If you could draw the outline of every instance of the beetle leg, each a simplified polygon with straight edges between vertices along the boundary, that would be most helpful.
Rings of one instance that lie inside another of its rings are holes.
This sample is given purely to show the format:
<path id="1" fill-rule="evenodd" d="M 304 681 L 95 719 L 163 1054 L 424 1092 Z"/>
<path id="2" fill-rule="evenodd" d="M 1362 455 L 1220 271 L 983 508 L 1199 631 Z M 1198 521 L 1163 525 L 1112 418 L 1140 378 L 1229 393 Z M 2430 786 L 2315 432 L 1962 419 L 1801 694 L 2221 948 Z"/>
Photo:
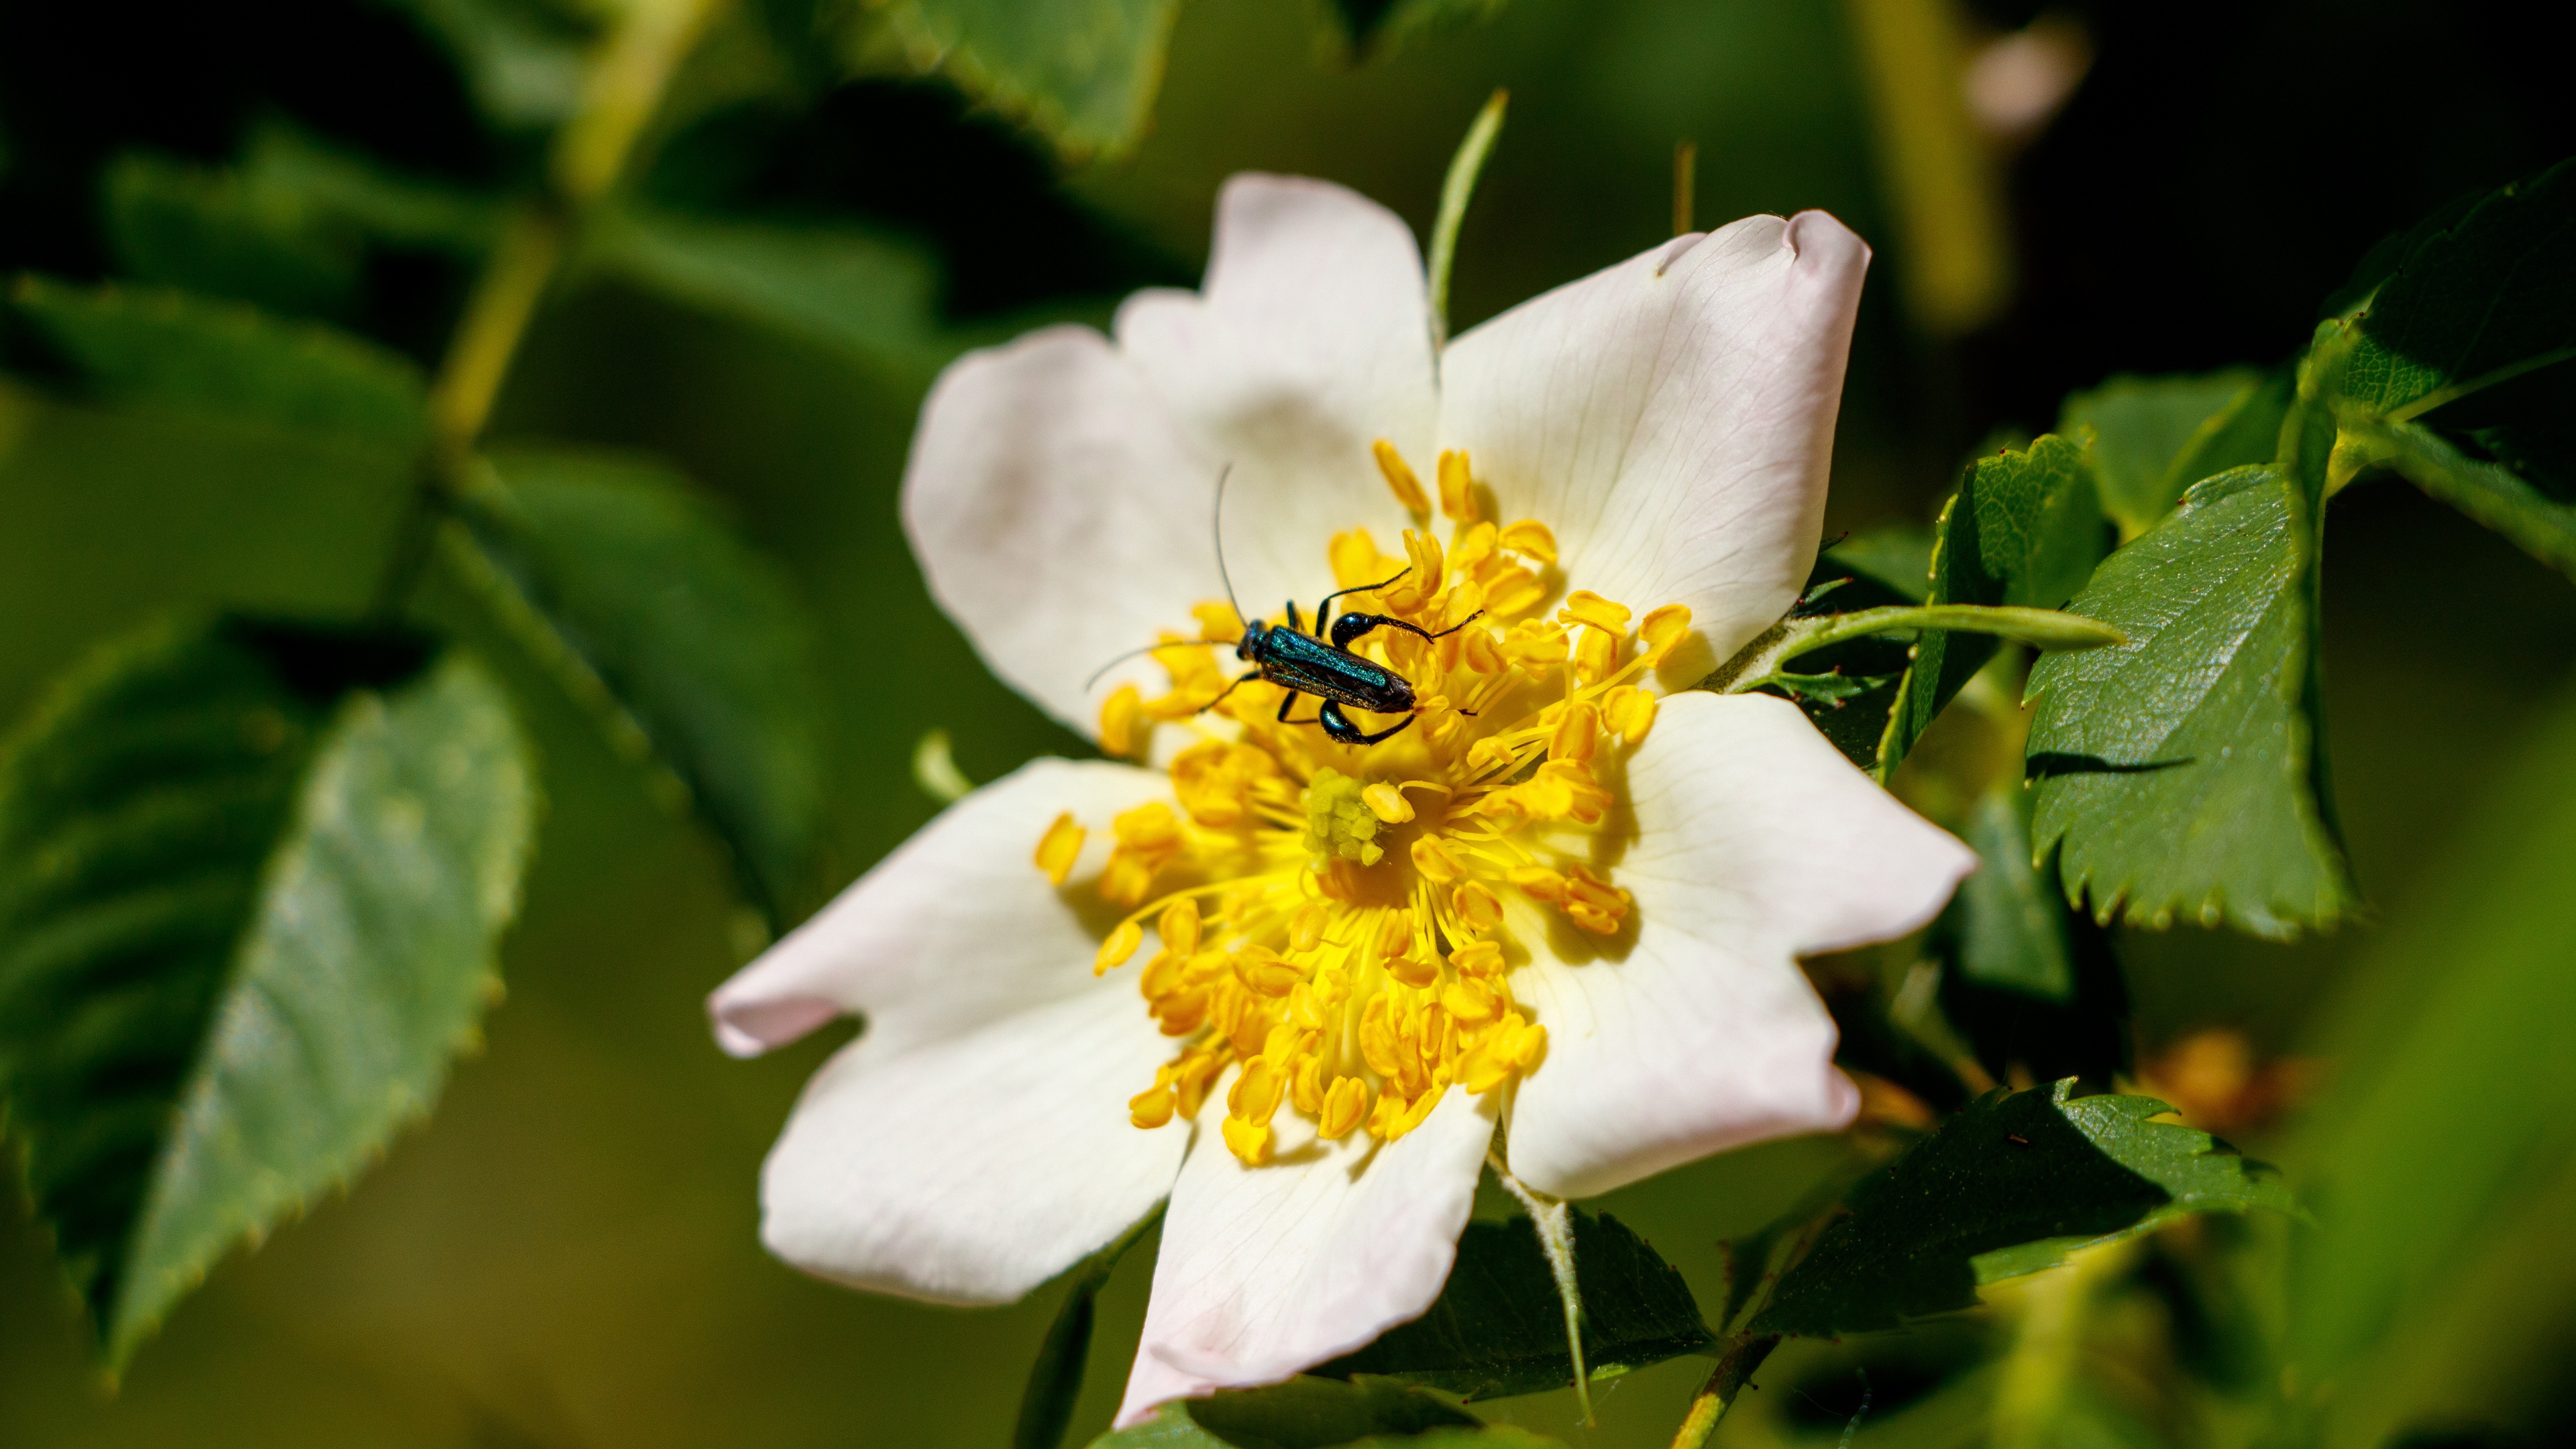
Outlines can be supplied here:
<path id="1" fill-rule="evenodd" d="M 1481 616 L 1484 611 L 1480 610 L 1451 628 L 1434 633 L 1403 620 L 1381 615 L 1346 613 L 1332 624 L 1332 642 L 1336 648 L 1348 649 L 1353 642 L 1379 627 L 1393 627 L 1413 634 L 1427 640 L 1436 640 L 1454 633 Z"/>
<path id="2" fill-rule="evenodd" d="M 1294 704 L 1300 696 L 1298 692 L 1292 689 L 1286 691 L 1280 708 L 1276 717 L 1278 722 L 1284 724 L 1298 724 L 1315 723 L 1315 720 L 1303 721 L 1292 721 L 1288 717 Z"/>
<path id="3" fill-rule="evenodd" d="M 1222 692 L 1196 712 L 1202 714 L 1214 708 L 1244 683 L 1250 682 L 1261 677 L 1261 671 L 1256 668 L 1237 678 Z"/>
<path id="4" fill-rule="evenodd" d="M 1329 605 L 1333 600 L 1350 594 L 1375 591 L 1396 583 L 1411 572 L 1413 568 L 1409 565 L 1396 575 L 1374 584 L 1339 590 L 1325 596 L 1316 607 L 1315 616 L 1319 631 L 1323 628 L 1324 622 L 1329 616 Z"/>
<path id="5" fill-rule="evenodd" d="M 1414 722 L 1414 715 L 1408 714 L 1396 724 L 1386 729 L 1372 733 L 1363 732 L 1343 711 L 1338 702 L 1329 700 L 1319 708 L 1318 720 L 1328 737 L 1339 743 L 1358 746 L 1371 745 L 1399 733 Z"/>

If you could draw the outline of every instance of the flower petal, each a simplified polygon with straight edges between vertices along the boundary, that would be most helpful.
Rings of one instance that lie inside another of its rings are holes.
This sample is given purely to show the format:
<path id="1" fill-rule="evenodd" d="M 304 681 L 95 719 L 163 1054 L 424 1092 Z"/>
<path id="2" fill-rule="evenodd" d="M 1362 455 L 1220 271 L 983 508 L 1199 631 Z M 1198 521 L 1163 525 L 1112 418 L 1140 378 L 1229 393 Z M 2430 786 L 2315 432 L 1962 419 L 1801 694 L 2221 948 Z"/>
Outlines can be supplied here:
<path id="1" fill-rule="evenodd" d="M 1086 738 L 1098 738 L 1098 702 L 1127 680 L 1160 694 L 1163 673 L 1144 658 L 1125 663 L 1088 688 L 1089 677 L 1122 653 L 1153 642 L 1167 629 L 1190 630 L 1192 605 L 1224 594 L 1209 527 L 1221 454 L 1187 433 L 1140 375 L 1096 331 L 1067 325 L 1036 332 L 1003 347 L 972 353 L 950 367 L 932 389 L 915 436 L 902 493 L 903 521 L 932 592 L 997 675 Z"/>
<path id="2" fill-rule="evenodd" d="M 1675 602 L 1689 606 L 1703 647 L 1679 649 L 1661 673 L 1673 688 L 1694 682 L 1779 618 L 1795 599 L 1817 552 L 1837 406 L 1869 248 L 1830 215 L 1809 211 L 1791 219 L 1750 217 L 1704 237 L 1685 237 L 1531 301 L 1463 335 L 1442 355 L 1441 447 L 1468 449 L 1503 518 L 1535 517 L 1554 527 L 1566 581 L 1644 611 Z"/>
<path id="3" fill-rule="evenodd" d="M 1585 952 L 1570 930 L 1516 921 L 1538 960 L 1513 978 L 1513 990 L 1550 1032 L 1544 1060 L 1518 1084 L 1509 1122 L 1509 1164 L 1531 1186 L 1562 1197 L 1598 1194 L 1709 1153 L 1769 1138 L 1842 1127 L 1858 1105 L 1855 1089 L 1831 1064 L 1836 1029 L 1794 959 L 1901 936 L 1930 920 L 1976 863 L 1967 847 L 1913 814 L 1846 761 L 1786 700 L 1686 692 L 1667 699 L 1652 733 L 1627 764 L 1636 835 L 1615 877 L 1635 895 L 1639 934 L 1625 955 Z"/>
<path id="4" fill-rule="evenodd" d="M 1170 1190 L 1188 1142 L 1185 1126 L 1140 1130 L 1127 1118 L 1126 1097 L 1146 1087 L 1172 1051 L 1126 981 L 1092 981 L 1083 969 L 1085 991 L 961 1034 L 904 1046 L 871 1033 L 842 1051 L 813 1079 L 763 1167 L 763 1240 L 775 1254 L 805 1271 L 863 1288 L 953 1304 L 1013 1301 L 1115 1238 Z M 949 958 L 948 971 L 970 970 L 970 961 Z"/>
<path id="5" fill-rule="evenodd" d="M 708 1000 L 715 1033 L 727 1052 L 747 1057 L 796 1039 L 839 1014 L 865 1013 L 868 1044 L 888 1054 L 953 1035 L 1062 999 L 1106 989 L 1090 971 L 1100 925 L 1083 917 L 1100 909 L 1088 885 L 1108 853 L 1105 832 L 1095 832 L 1068 885 L 1058 889 L 1034 863 L 1036 844 L 1060 811 L 1095 824 L 1148 799 L 1170 799 L 1168 780 L 1159 774 L 1120 764 L 1039 759 L 952 805 L 813 917 L 727 981 Z M 1128 987 L 1113 990 L 1139 1020 L 1146 1015 Z"/>
<path id="6" fill-rule="evenodd" d="M 1405 223 L 1381 206 L 1338 185 L 1301 178 L 1246 174 L 1229 179 L 1221 194 L 1209 270 L 1201 292 L 1141 291 L 1122 305 L 1115 324 L 1120 347 L 1215 460 L 1232 465 L 1226 504 L 1226 555 L 1245 610 L 1264 615 L 1293 594 L 1304 604 L 1332 588 L 1324 547 L 1334 533 L 1366 525 L 1387 552 L 1400 555 L 1400 531 L 1408 524 L 1371 455 L 1374 441 L 1388 439 L 1428 478 L 1436 404 L 1426 285 L 1420 255 Z M 1205 503 L 1188 521 L 1204 521 Z"/>
<path id="7" fill-rule="evenodd" d="M 1416 1130 L 1381 1146 L 1360 1131 L 1338 1142 L 1317 1138 L 1312 1123 L 1288 1110 L 1278 1115 L 1274 1161 L 1260 1168 L 1244 1167 L 1218 1139 L 1226 1109 L 1221 1093 L 1210 1096 L 1167 1212 L 1143 1335 L 1117 1422 L 1133 1424 L 1167 1399 L 1278 1380 L 1370 1342 L 1387 1328 L 1418 1316 L 1436 1299 L 1449 1274 L 1493 1131 L 1492 1099 L 1453 1089 Z"/>

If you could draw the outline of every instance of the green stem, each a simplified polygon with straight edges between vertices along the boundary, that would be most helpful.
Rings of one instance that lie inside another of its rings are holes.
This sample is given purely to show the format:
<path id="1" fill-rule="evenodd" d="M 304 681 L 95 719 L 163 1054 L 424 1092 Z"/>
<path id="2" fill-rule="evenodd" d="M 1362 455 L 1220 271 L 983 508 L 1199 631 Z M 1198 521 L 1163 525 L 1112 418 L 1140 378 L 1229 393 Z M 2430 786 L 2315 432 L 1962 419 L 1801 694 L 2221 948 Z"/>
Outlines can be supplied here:
<path id="1" fill-rule="evenodd" d="M 1429 301 L 1435 347 L 1445 346 L 1448 334 L 1448 293 L 1459 231 L 1477 179 L 1502 126 L 1509 92 L 1497 88 L 1477 116 L 1446 172 L 1427 262 Z"/>
<path id="2" fill-rule="evenodd" d="M 1582 1312 L 1570 1205 L 1531 1189 L 1512 1174 L 1499 1156 L 1489 1151 L 1488 1162 L 1501 1184 L 1519 1201 L 1531 1217 L 1559 1295 L 1582 1423 L 1594 1421 L 1581 1335 Z"/>
<path id="3" fill-rule="evenodd" d="M 1726 1343 L 1711 1374 L 1693 1400 L 1672 1444 L 1672 1449 L 1702 1449 L 1753 1374 L 1780 1341 L 1776 1335 L 1737 1334 Z"/>
<path id="4" fill-rule="evenodd" d="M 587 73 L 583 105 L 556 136 L 547 194 L 515 209 L 479 276 L 429 392 L 430 449 L 378 590 L 375 613 L 382 619 L 398 614 L 429 560 L 441 502 L 471 488 L 471 457 L 532 321 L 587 215 L 618 180 L 678 68 L 726 0 L 637 0 L 600 44 Z"/>

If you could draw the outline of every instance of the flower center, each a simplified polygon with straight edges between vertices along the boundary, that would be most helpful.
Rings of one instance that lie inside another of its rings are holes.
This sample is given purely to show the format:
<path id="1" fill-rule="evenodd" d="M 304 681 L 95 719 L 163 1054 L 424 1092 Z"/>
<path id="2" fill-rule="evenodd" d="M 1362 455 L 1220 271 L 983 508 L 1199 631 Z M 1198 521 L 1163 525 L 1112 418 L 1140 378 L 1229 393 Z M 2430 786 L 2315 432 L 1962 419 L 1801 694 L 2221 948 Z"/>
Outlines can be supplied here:
<path id="1" fill-rule="evenodd" d="M 1544 931 L 1551 913 L 1584 932 L 1612 938 L 1631 929 L 1632 897 L 1593 867 L 1595 837 L 1616 815 L 1618 763 L 1654 723 L 1656 696 L 1634 683 L 1686 636 L 1688 609 L 1668 604 L 1629 629 L 1630 609 L 1584 590 L 1569 593 L 1551 619 L 1537 614 L 1560 585 L 1554 536 L 1540 521 L 1489 522 L 1465 453 L 1441 454 L 1436 475 L 1448 545 L 1431 530 L 1432 501 L 1392 445 L 1376 447 L 1387 482 L 1421 526 L 1403 534 L 1404 559 L 1386 558 L 1364 530 L 1334 536 L 1328 557 L 1347 611 L 1391 619 L 1354 638 L 1347 652 L 1410 687 L 1410 719 L 1371 714 L 1345 699 L 1343 741 L 1332 737 L 1310 692 L 1282 713 L 1287 691 L 1267 678 L 1237 684 L 1204 642 L 1239 643 L 1245 628 L 1226 602 L 1197 605 L 1198 638 L 1167 632 L 1155 656 L 1172 688 L 1153 700 L 1126 685 L 1102 709 L 1103 749 L 1139 756 L 1162 725 L 1198 735 L 1168 766 L 1179 811 L 1155 802 L 1118 815 L 1100 894 L 1128 912 L 1099 948 L 1098 974 L 1129 962 L 1152 923 L 1161 942 L 1137 984 L 1176 1054 L 1128 1104 L 1140 1129 L 1194 1116 L 1227 1066 L 1240 1063 L 1222 1131 L 1227 1147 L 1248 1164 L 1269 1159 L 1275 1114 L 1290 1106 L 1335 1140 L 1359 1129 L 1391 1141 L 1422 1122 L 1451 1085 L 1492 1093 L 1539 1066 L 1547 1035 L 1515 1002 L 1510 974 L 1530 958 L 1516 932 Z M 1062 884 L 1086 834 L 1068 813 L 1039 842 L 1036 863 Z M 1325 648 L 1332 621 L 1316 619 L 1308 642 Z M 1405 726 L 1373 744 L 1346 740 Z"/>

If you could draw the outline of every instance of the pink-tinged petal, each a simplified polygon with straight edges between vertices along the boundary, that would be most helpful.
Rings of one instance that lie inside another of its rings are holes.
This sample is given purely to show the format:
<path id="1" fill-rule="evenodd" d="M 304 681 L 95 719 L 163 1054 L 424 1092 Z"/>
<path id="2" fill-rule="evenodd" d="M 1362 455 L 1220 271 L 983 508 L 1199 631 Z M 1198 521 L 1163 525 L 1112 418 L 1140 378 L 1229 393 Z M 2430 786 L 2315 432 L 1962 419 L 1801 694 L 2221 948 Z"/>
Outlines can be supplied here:
<path id="1" fill-rule="evenodd" d="M 1518 1084 L 1509 1121 L 1509 1163 L 1526 1183 L 1560 1197 L 1595 1195 L 1707 1154 L 1752 1142 L 1845 1126 L 1857 1106 L 1856 1090 L 1831 1063 L 1836 1030 L 1795 959 L 1897 937 L 1928 923 L 1977 863 L 1969 848 L 1909 811 L 1854 767 L 1785 700 L 1686 692 L 1666 700 L 1652 732 L 1626 765 L 1636 834 L 1613 876 L 1635 895 L 1636 938 L 1624 955 L 1527 911 L 1514 924 L 1536 959 L 1513 978 L 1513 990 L 1549 1032 L 1544 1060 Z"/>
<path id="2" fill-rule="evenodd" d="M 763 1240 L 775 1254 L 803 1270 L 853 1286 L 941 1302 L 976 1304 L 1011 1302 L 1114 1239 L 1170 1190 L 1187 1146 L 1186 1124 L 1141 1131 L 1129 1120 L 1126 1098 L 1146 1088 L 1174 1045 L 1157 1031 L 1128 979 L 1088 980 L 1082 990 L 967 1032 L 903 1046 L 869 1034 L 839 1053 L 810 1083 L 763 1168 Z M 972 971 L 973 961 L 950 959 L 951 971 Z"/>
<path id="3" fill-rule="evenodd" d="M 1401 556 L 1400 532 L 1408 523 L 1372 457 L 1373 442 L 1388 439 L 1429 479 L 1436 403 L 1426 284 L 1415 240 L 1402 221 L 1380 205 L 1337 185 L 1301 178 L 1246 174 L 1231 178 L 1220 195 L 1211 261 L 1201 292 L 1147 291 L 1129 298 L 1117 316 L 1118 345 L 1216 463 L 1232 465 L 1226 505 L 1226 554 L 1246 611 L 1269 616 L 1292 594 L 1304 608 L 1333 587 L 1324 547 L 1334 533 L 1365 525 L 1385 551 Z M 1214 465 L 1200 479 L 1199 505 L 1185 520 L 1205 532 Z"/>
<path id="4" fill-rule="evenodd" d="M 945 371 L 925 403 L 902 490 L 903 521 L 932 592 L 994 673 L 1086 738 L 1097 738 L 1099 704 L 1121 683 L 1134 681 L 1150 696 L 1168 687 L 1165 674 L 1148 659 L 1129 661 L 1090 684 L 1105 663 L 1172 630 L 1193 633 L 1192 605 L 1225 596 L 1209 530 L 1220 451 L 1186 431 L 1143 377 L 1095 331 L 1065 325 L 967 356 Z"/>
<path id="5" fill-rule="evenodd" d="M 1090 967 L 1104 921 L 1092 883 L 1109 850 L 1105 825 L 1117 813 L 1146 801 L 1171 799 L 1167 777 L 1131 766 L 1040 759 L 966 797 L 945 811 L 817 914 L 731 978 L 710 997 L 709 1010 L 720 1045 L 736 1056 L 749 1056 L 791 1041 L 840 1014 L 865 1014 L 867 1045 L 889 1055 L 1068 998 L 1109 990 L 1141 1021 L 1145 1012 L 1128 979 L 1095 980 Z M 1093 831 L 1066 887 L 1055 887 L 1034 863 L 1035 847 L 1059 813 L 1069 811 Z"/>
<path id="6" fill-rule="evenodd" d="M 1453 1088 L 1420 1126 L 1392 1143 L 1378 1144 L 1361 1130 L 1338 1142 L 1318 1138 L 1311 1122 L 1286 1109 L 1277 1116 L 1274 1162 L 1247 1169 L 1223 1146 L 1218 1132 L 1226 1111 L 1221 1093 L 1210 1097 L 1167 1211 L 1144 1331 L 1117 1422 L 1134 1424 L 1169 1399 L 1276 1381 L 1367 1344 L 1389 1327 L 1421 1315 L 1436 1299 L 1450 1271 L 1494 1128 L 1492 1101 Z"/>
<path id="7" fill-rule="evenodd" d="M 1673 602 L 1689 606 L 1700 641 L 1675 653 L 1662 676 L 1674 688 L 1693 683 L 1778 619 L 1794 600 L 1816 555 L 1844 366 L 1870 250 L 1830 215 L 1810 211 L 1789 220 L 1754 216 L 1706 236 L 1685 237 L 1533 300 L 1461 336 L 1442 356 L 1441 446 L 1468 449 L 1504 520 L 1533 516 L 1555 529 L 1565 581 L 1644 611 Z"/>

